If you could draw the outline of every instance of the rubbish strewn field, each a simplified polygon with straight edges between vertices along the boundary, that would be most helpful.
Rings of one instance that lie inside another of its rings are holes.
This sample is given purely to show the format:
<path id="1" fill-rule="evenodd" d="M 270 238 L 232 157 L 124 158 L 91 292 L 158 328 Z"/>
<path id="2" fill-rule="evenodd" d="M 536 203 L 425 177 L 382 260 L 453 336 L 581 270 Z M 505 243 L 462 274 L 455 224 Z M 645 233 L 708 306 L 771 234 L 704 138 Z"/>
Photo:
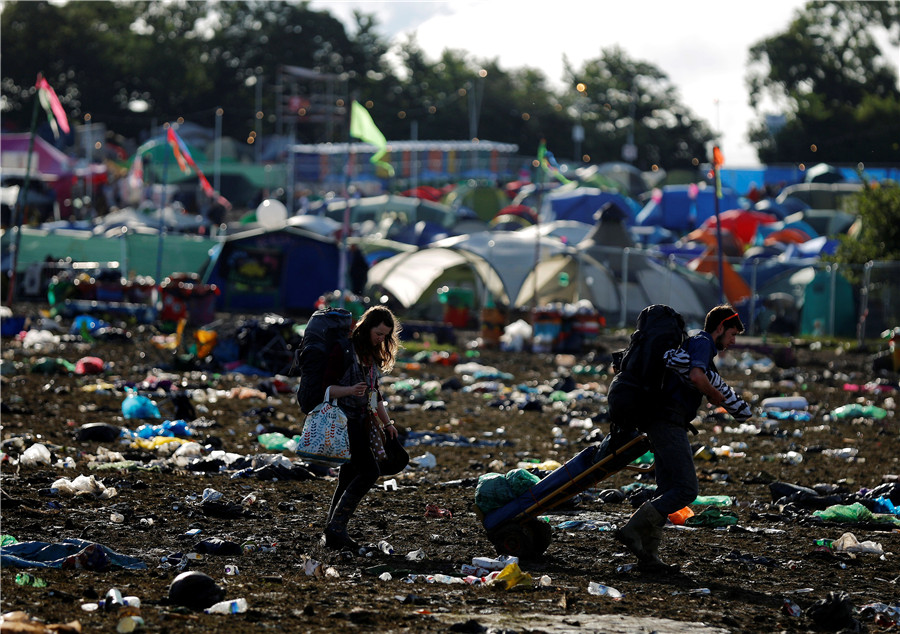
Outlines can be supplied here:
<path id="1" fill-rule="evenodd" d="M 543 557 L 518 562 L 524 577 L 516 585 L 465 583 L 474 557 L 497 557 L 475 512 L 477 476 L 524 467 L 548 469 L 569 459 L 605 432 L 605 354 L 623 344 L 624 333 L 602 337 L 592 356 L 567 357 L 491 351 L 450 361 L 420 356 L 398 367 L 389 390 L 394 419 L 409 432 L 408 451 L 416 464 L 370 493 L 351 526 L 351 534 L 372 549 L 363 557 L 324 552 L 317 543 L 334 482 L 327 472 L 295 463 L 290 451 L 272 452 L 258 443 L 260 433 L 299 434 L 303 420 L 290 392 L 294 379 L 229 374 L 185 360 L 149 343 L 152 329 L 144 327 L 121 337 L 85 343 L 70 334 L 42 349 L 24 349 L 18 340 L 3 341 L 2 428 L 2 533 L 8 543 L 38 541 L 65 554 L 66 539 L 82 554 L 50 567 L 17 567 L 5 559 L 0 575 L 2 612 L 22 611 L 32 620 L 32 631 L 109 631 L 137 626 L 147 631 L 211 632 L 268 629 L 292 632 L 377 631 L 439 632 L 825 631 L 860 624 L 872 632 L 890 628 L 898 619 L 900 528 L 889 516 L 860 514 L 842 522 L 822 520 L 813 513 L 859 503 L 864 511 L 877 510 L 871 490 L 900 505 L 896 374 L 876 386 L 867 353 L 829 346 L 793 349 L 794 362 L 778 368 L 764 350 L 735 350 L 719 365 L 724 377 L 753 401 L 758 414 L 744 427 L 720 414 L 706 414 L 694 441 L 707 459 L 696 459 L 702 495 L 731 496 L 734 525 L 667 528 L 661 555 L 682 565 L 680 575 L 648 576 L 628 567 L 633 560 L 604 528 L 624 522 L 648 481 L 622 471 L 549 514 L 553 540 Z M 182 443 L 104 437 L 99 422 L 132 430 L 174 419 L 178 393 L 190 393 L 197 418 L 188 425 L 200 451 L 174 455 Z M 221 587 L 224 599 L 246 599 L 246 612 L 221 615 L 175 605 L 169 598 L 169 584 L 183 571 L 201 571 Z M 123 419 L 126 385 L 151 398 L 160 407 L 161 420 Z M 808 411 L 768 419 L 758 408 L 763 398 L 796 394 L 808 399 Z M 74 363 L 89 355 L 105 362 L 101 374 L 70 374 L 55 359 Z M 885 409 L 885 418 L 872 417 L 873 408 L 842 419 L 831 412 L 850 403 Z M 139 600 L 139 608 L 105 606 L 111 589 Z M 67 493 L 58 481 L 94 477 L 87 489 Z M 820 539 L 849 544 L 848 532 L 862 547 L 841 552 Z M 26 573 L 47 583 L 39 588 L 20 576 Z M 374 547 L 383 540 L 394 548 L 390 555 Z M 31 450 L 23 466 L 23 454 L 38 442 L 50 451 Z M 475 378 L 472 364 L 489 369 Z M 85 555 L 82 541 L 97 545 Z"/>

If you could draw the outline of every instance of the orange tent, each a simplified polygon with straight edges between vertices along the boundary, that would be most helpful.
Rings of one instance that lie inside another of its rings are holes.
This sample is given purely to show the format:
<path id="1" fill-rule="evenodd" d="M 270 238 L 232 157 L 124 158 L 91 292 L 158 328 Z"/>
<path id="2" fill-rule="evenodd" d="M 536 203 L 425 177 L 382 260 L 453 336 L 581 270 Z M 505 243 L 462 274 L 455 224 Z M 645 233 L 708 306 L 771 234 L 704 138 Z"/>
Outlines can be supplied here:
<path id="1" fill-rule="evenodd" d="M 723 252 L 727 257 L 741 257 L 745 246 L 743 242 L 729 230 L 723 227 L 721 232 Z M 717 252 L 718 241 L 715 226 L 711 228 L 703 227 L 694 230 L 684 237 L 686 241 L 703 243 Z"/>
<path id="2" fill-rule="evenodd" d="M 736 272 L 727 259 L 723 259 L 722 267 L 723 277 L 722 285 L 725 296 L 730 303 L 734 304 L 751 296 L 751 289 L 744 279 Z M 702 273 L 709 273 L 718 278 L 718 261 L 717 250 L 713 247 L 708 247 L 704 253 L 688 263 L 688 269 Z"/>
<path id="3" fill-rule="evenodd" d="M 785 228 L 774 232 L 766 236 L 764 242 L 766 246 L 780 243 L 785 244 L 795 243 L 800 244 L 812 239 L 807 233 L 799 229 L 793 228 Z"/>

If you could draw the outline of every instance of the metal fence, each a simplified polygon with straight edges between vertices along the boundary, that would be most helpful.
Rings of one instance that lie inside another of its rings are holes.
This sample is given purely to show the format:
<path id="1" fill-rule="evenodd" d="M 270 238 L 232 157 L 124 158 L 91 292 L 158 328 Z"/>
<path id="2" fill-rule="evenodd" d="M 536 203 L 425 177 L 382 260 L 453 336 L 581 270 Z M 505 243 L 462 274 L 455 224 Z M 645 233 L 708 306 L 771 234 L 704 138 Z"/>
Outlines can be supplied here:
<path id="1" fill-rule="evenodd" d="M 844 265 L 826 262 L 819 259 L 782 260 L 777 258 L 755 259 L 722 258 L 746 285 L 747 296 L 733 302 L 746 317 L 745 326 L 749 335 L 778 334 L 808 336 L 855 338 L 861 343 L 866 339 L 879 338 L 884 331 L 900 326 L 900 261 L 870 261 L 862 265 Z M 676 257 L 670 256 L 667 262 L 671 270 L 681 263 Z M 740 296 L 740 288 L 731 288 L 732 298 Z M 629 251 L 641 252 L 633 249 L 624 251 L 623 257 L 627 259 Z M 725 300 L 729 299 L 729 289 L 725 287 Z"/>

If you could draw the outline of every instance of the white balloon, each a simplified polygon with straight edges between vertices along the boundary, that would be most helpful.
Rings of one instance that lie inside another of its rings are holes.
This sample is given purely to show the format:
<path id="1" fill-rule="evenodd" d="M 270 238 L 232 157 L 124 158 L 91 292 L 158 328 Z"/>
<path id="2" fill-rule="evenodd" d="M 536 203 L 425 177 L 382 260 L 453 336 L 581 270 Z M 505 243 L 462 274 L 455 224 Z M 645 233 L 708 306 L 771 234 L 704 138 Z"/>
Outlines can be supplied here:
<path id="1" fill-rule="evenodd" d="M 257 207 L 256 214 L 258 223 L 266 228 L 278 227 L 284 224 L 287 219 L 287 210 L 284 204 L 275 199 L 266 199 Z"/>

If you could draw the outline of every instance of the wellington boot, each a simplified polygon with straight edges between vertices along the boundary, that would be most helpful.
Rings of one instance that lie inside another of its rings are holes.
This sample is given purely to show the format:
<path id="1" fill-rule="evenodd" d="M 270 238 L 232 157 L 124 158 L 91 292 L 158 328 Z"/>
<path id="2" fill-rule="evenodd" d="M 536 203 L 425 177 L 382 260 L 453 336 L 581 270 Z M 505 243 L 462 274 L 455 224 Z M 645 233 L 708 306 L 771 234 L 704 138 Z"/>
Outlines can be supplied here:
<path id="1" fill-rule="evenodd" d="M 363 496 L 354 494 L 349 491 L 345 491 L 331 512 L 329 520 L 323 534 L 324 547 L 337 550 L 349 549 L 355 552 L 359 550 L 359 544 L 352 539 L 347 530 L 347 525 Z"/>
<path id="2" fill-rule="evenodd" d="M 649 501 L 645 503 L 633 513 L 629 520 L 624 526 L 613 533 L 614 538 L 624 545 L 641 561 L 647 560 L 647 555 L 644 544 L 645 537 L 652 528 L 655 520 L 659 515 Z"/>
<path id="3" fill-rule="evenodd" d="M 645 554 L 645 558 L 641 559 L 638 566 L 641 571 L 655 573 L 676 572 L 681 568 L 676 564 L 668 564 L 661 560 L 658 553 L 663 531 L 662 526 L 654 525 L 645 535 L 642 543 Z"/>
<path id="4" fill-rule="evenodd" d="M 350 550 L 354 552 L 358 552 L 360 545 L 350 536 L 345 527 L 341 528 L 337 528 L 330 525 L 323 531 L 322 542 L 325 547 L 332 550 Z"/>

